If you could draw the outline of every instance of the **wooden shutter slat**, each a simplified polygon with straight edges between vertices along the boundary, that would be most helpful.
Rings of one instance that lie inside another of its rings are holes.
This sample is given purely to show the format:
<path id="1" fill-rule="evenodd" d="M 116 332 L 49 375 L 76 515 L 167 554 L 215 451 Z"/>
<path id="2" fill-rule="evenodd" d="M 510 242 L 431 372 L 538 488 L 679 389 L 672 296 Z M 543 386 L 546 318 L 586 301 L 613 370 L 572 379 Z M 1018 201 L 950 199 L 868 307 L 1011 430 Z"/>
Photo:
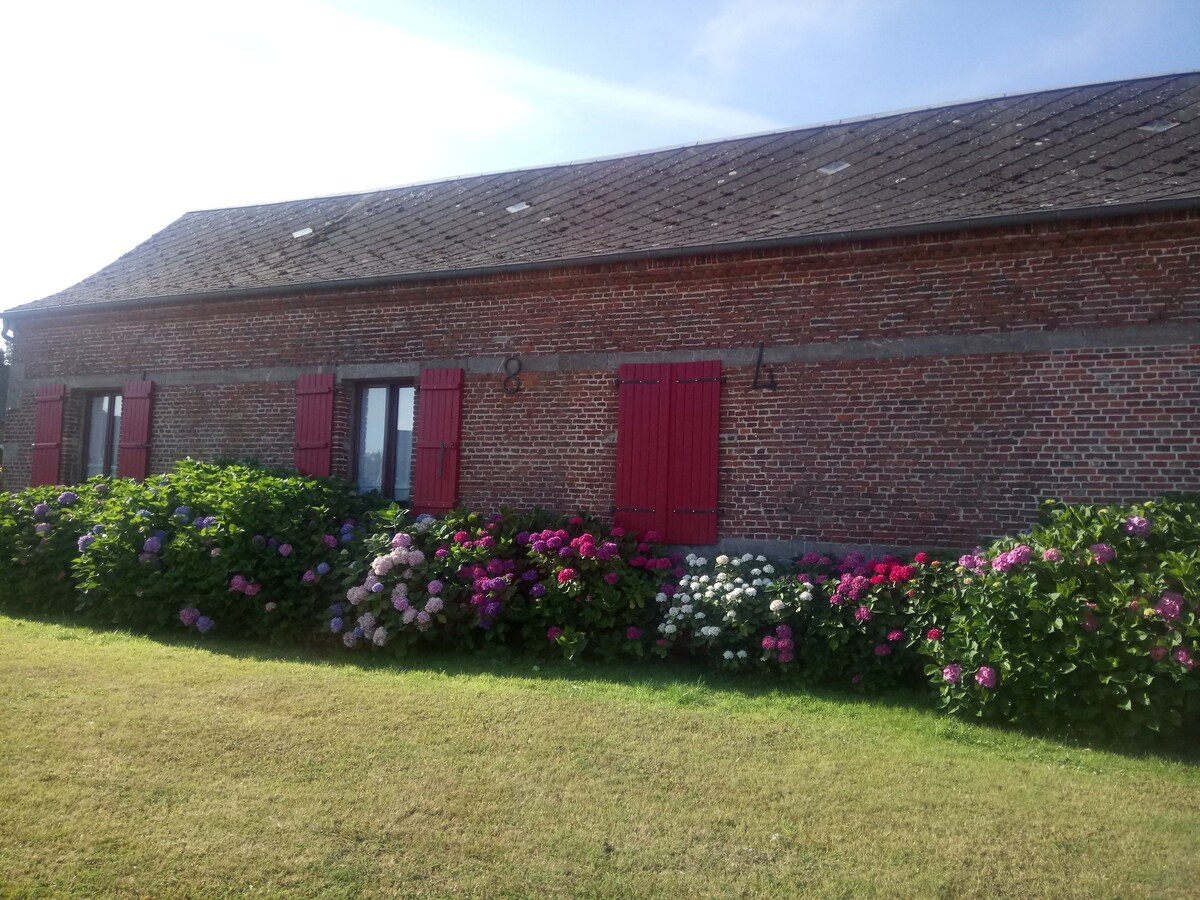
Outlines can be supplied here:
<path id="1" fill-rule="evenodd" d="M 36 393 L 36 410 L 31 465 L 31 486 L 58 484 L 60 479 L 63 415 L 65 396 L 65 384 L 40 385 Z"/>
<path id="2" fill-rule="evenodd" d="M 296 382 L 296 423 L 294 457 L 294 466 L 301 474 L 316 476 L 329 476 L 332 470 L 332 446 L 333 406 L 335 377 L 333 373 L 301 375 Z"/>
<path id="3" fill-rule="evenodd" d="M 414 513 L 443 514 L 454 508 L 458 501 L 462 404 L 464 370 L 460 368 L 422 370 L 419 382 L 412 503 Z"/>
<path id="4" fill-rule="evenodd" d="M 642 533 L 653 530 L 661 533 L 666 521 L 667 511 L 666 470 L 669 439 L 670 366 L 666 364 L 623 364 L 619 371 L 619 388 L 617 469 L 613 525 Z"/>
<path id="5" fill-rule="evenodd" d="M 125 383 L 122 394 L 121 417 L 117 464 L 117 477 L 143 479 L 148 475 L 153 395 L 153 381 L 136 380 Z"/>

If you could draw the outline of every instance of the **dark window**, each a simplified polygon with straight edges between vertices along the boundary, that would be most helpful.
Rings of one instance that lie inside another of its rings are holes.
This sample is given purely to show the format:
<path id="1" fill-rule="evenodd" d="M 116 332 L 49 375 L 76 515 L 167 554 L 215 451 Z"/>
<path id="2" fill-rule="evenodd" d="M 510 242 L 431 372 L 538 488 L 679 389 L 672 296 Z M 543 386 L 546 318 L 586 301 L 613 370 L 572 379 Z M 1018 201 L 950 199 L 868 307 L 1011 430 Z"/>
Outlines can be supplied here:
<path id="1" fill-rule="evenodd" d="M 116 475 L 122 411 L 122 395 L 118 393 L 89 395 L 87 407 L 87 421 L 85 443 L 85 478 L 101 475 L 110 476 Z"/>
<path id="2" fill-rule="evenodd" d="M 362 384 L 358 390 L 355 466 L 356 480 L 361 491 L 377 490 L 385 496 L 398 501 L 409 501 L 411 495 L 415 389 L 410 383 Z"/>

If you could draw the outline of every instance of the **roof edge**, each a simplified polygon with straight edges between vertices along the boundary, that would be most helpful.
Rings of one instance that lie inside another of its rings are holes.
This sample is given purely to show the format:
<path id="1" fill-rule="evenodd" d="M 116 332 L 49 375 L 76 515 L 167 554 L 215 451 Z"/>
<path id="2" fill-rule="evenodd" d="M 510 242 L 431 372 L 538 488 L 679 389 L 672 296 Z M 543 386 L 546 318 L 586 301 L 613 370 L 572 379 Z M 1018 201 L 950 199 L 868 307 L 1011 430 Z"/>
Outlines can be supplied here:
<path id="1" fill-rule="evenodd" d="M 59 313 L 74 313 L 117 308 L 122 310 L 207 300 L 236 300 L 290 293 L 361 288 L 426 281 L 444 281 L 507 274 L 709 254 L 803 247 L 970 230 L 999 228 L 1064 221 L 1089 221 L 1159 213 L 1200 210 L 1200 195 L 1187 197 L 1057 210 L 1042 210 L 993 216 L 970 217 L 929 222 L 754 240 L 627 251 L 586 256 L 454 269 L 433 270 L 351 278 L 123 299 L 84 304 L 29 308 L 17 307 L 0 313 L 0 331 L 6 331 L 13 320 Z"/>

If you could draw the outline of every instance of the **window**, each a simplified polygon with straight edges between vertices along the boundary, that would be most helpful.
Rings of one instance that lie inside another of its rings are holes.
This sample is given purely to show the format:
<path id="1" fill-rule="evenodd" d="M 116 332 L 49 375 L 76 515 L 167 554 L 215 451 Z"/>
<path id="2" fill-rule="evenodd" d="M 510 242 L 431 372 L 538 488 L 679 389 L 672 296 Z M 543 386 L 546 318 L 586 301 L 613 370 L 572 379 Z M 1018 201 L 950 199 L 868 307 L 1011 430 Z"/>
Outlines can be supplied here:
<path id="1" fill-rule="evenodd" d="M 400 383 L 363 384 L 358 389 L 355 467 L 357 483 L 361 491 L 377 490 L 385 496 L 398 501 L 409 501 L 412 496 L 413 444 L 415 388 L 410 384 Z"/>
<path id="2" fill-rule="evenodd" d="M 121 394 L 116 392 L 89 396 L 87 400 L 87 422 L 85 432 L 85 479 L 99 475 L 112 476 L 117 475 L 123 399 Z"/>

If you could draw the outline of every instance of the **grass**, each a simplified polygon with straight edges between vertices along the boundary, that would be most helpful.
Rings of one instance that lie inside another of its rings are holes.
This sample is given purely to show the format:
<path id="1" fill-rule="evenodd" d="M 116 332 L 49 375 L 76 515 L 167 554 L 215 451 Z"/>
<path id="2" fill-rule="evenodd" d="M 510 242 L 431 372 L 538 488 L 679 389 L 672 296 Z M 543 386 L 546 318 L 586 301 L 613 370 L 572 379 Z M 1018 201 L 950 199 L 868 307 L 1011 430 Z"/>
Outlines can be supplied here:
<path id="1" fill-rule="evenodd" d="M 525 661 L 422 659 L 404 669 L 249 650 L 231 643 L 171 644 L 117 633 L 0 617 L 0 895 L 595 896 L 841 896 L 1186 897 L 1200 890 L 1200 769 L 1193 760 L 1095 750 L 951 720 L 901 698 L 880 702 L 761 688 L 680 668 L 585 668 Z"/>

